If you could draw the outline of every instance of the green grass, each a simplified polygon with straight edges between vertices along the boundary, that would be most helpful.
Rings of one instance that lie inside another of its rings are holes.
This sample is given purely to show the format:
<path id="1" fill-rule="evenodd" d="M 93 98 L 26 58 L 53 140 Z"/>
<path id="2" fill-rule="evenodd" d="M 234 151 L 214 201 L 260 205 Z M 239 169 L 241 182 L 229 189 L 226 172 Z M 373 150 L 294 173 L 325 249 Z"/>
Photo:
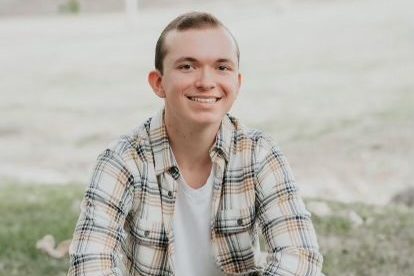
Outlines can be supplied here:
<path id="1" fill-rule="evenodd" d="M 378 276 L 387 275 L 414 275 L 414 260 L 412 257 L 414 254 L 414 209 L 398 206 L 391 206 L 382 207 L 359 204 L 345 204 L 333 202 L 327 202 L 330 207 L 336 213 L 352 210 L 359 214 L 365 222 L 360 226 L 353 226 L 351 222 L 340 216 L 333 216 L 323 219 L 313 215 L 313 219 L 324 258 L 324 271 L 326 275 L 359 275 L 357 276 L 372 275 Z"/>
<path id="2" fill-rule="evenodd" d="M 394 206 L 379 207 L 361 204 L 347 204 L 325 201 L 336 214 L 343 213 L 350 210 L 357 212 L 364 219 L 364 224 L 357 227 L 353 226 L 351 222 L 342 216 L 336 215 L 326 218 L 320 218 L 314 215 L 313 220 L 324 257 L 324 274 L 337 276 L 354 275 L 362 276 L 367 275 L 383 276 L 396 275 L 413 275 L 414 267 L 414 209 Z M 35 247 L 36 241 L 48 234 L 52 234 L 58 242 L 71 238 L 79 212 L 77 206 L 82 197 L 84 188 L 78 185 L 51 186 L 20 184 L 0 184 L 0 275 L 35 275 L 43 276 L 54 275 L 66 275 L 68 266 L 68 256 L 62 260 L 53 259 L 38 251 Z"/>
<path id="3" fill-rule="evenodd" d="M 0 190 L 0 275 L 10 276 L 15 275 L 66 275 L 68 264 L 68 257 L 61 260 L 57 260 L 39 252 L 36 248 L 36 241 L 40 239 L 47 234 L 52 234 L 55 238 L 56 242 L 71 238 L 73 233 L 75 223 L 79 214 L 79 210 L 73 207 L 73 202 L 81 199 L 83 188 L 75 185 L 55 186 L 33 186 L 26 184 L 7 185 L 1 184 Z"/>

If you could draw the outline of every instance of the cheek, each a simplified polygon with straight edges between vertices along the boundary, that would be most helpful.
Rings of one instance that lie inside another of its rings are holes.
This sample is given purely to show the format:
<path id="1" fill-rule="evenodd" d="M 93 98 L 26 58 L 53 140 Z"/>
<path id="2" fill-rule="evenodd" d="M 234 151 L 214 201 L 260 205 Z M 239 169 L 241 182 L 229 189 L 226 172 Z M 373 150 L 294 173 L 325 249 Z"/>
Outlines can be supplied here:
<path id="1" fill-rule="evenodd" d="M 169 79 L 165 80 L 165 84 L 166 84 L 165 88 L 169 90 L 174 90 L 177 92 L 184 90 L 188 87 L 191 86 L 192 83 L 190 79 L 182 76 L 183 75 L 173 75 L 175 76 L 171 76 Z"/>
<path id="2" fill-rule="evenodd" d="M 229 81 L 225 83 L 224 82 L 224 87 L 227 92 L 229 95 L 234 97 L 238 95 L 237 94 L 239 89 L 238 83 L 233 81 Z"/>
<path id="3" fill-rule="evenodd" d="M 232 90 L 237 90 L 239 85 L 238 75 L 236 74 L 233 74 L 229 75 L 221 76 L 220 81 L 222 84 Z"/>

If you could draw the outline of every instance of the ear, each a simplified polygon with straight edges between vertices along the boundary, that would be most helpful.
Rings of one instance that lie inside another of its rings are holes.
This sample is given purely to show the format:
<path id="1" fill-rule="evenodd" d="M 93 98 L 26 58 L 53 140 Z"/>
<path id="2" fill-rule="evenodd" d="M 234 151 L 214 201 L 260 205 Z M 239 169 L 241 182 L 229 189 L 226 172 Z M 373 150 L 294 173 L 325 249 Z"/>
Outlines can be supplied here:
<path id="1" fill-rule="evenodd" d="M 241 73 L 239 73 L 238 76 L 238 89 L 240 89 L 242 83 L 243 77 Z"/>
<path id="2" fill-rule="evenodd" d="M 164 90 L 162 86 L 162 77 L 163 77 L 160 71 L 156 70 L 152 70 L 154 71 L 149 72 L 148 77 L 148 82 L 151 87 L 156 95 L 161 98 L 166 98 Z"/>
<path id="3" fill-rule="evenodd" d="M 243 78 L 242 74 L 240 73 L 238 74 L 237 87 L 237 94 L 239 93 L 241 86 Z"/>

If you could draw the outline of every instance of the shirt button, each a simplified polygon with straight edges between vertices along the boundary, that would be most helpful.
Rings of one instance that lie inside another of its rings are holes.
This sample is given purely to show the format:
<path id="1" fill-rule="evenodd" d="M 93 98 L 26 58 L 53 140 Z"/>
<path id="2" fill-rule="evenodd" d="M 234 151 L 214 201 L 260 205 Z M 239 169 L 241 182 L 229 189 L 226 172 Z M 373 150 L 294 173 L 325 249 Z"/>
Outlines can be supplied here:
<path id="1" fill-rule="evenodd" d="M 240 217 L 238 220 L 237 218 L 237 223 L 239 226 L 242 225 L 243 221 Z"/>
<path id="2" fill-rule="evenodd" d="M 176 180 L 180 177 L 179 169 L 175 166 L 171 167 L 168 171 L 172 177 Z"/>
<path id="3" fill-rule="evenodd" d="M 172 198 L 172 192 L 170 191 L 168 191 L 168 197 Z"/>
<path id="4" fill-rule="evenodd" d="M 144 232 L 144 236 L 147 237 L 148 237 L 150 233 L 151 232 L 147 230 Z"/>
<path id="5" fill-rule="evenodd" d="M 174 166 L 169 169 L 170 174 L 174 174 L 178 172 L 178 171 L 177 167 Z"/>

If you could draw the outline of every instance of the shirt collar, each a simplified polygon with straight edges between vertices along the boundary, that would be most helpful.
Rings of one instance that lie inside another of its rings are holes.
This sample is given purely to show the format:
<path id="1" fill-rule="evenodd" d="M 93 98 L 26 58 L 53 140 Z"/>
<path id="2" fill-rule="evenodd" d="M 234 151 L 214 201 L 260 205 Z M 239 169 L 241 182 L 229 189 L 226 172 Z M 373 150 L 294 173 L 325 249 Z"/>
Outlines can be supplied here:
<path id="1" fill-rule="evenodd" d="M 155 173 L 158 175 L 168 170 L 179 168 L 173 155 L 169 142 L 164 120 L 164 107 L 151 119 L 150 126 L 150 130 L 149 134 L 150 142 L 153 151 L 155 166 Z M 220 155 L 227 161 L 229 160 L 231 143 L 232 143 L 233 134 L 237 126 L 237 122 L 235 118 L 228 114 L 226 114 L 223 119 L 216 137 L 216 140 L 209 151 L 211 158 L 216 154 Z"/>

